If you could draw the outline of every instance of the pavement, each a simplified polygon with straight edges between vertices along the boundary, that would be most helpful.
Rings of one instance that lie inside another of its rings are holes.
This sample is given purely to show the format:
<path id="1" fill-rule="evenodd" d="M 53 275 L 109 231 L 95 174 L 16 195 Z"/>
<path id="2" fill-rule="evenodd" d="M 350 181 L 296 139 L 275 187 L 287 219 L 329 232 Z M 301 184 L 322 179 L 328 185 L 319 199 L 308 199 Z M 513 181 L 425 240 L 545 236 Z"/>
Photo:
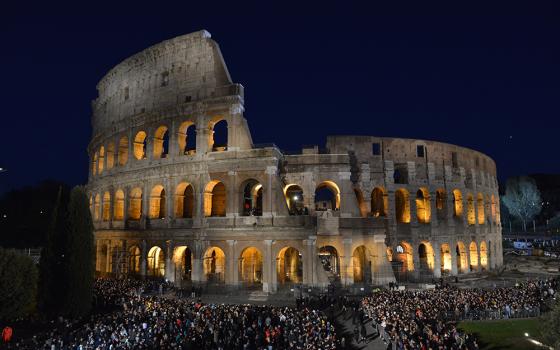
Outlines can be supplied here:
<path id="1" fill-rule="evenodd" d="M 347 339 L 346 344 L 347 345 L 346 349 L 375 350 L 386 350 L 387 346 L 380 337 L 371 320 L 364 322 L 361 321 L 358 316 L 354 317 L 354 312 L 351 308 L 344 312 L 340 311 L 336 316 L 337 328 L 337 334 L 338 338 L 344 337 Z M 360 341 L 356 340 L 355 333 L 355 329 L 361 330 L 362 324 L 366 329 L 366 335 L 364 340 Z M 347 342 L 351 339 L 350 343 Z"/>

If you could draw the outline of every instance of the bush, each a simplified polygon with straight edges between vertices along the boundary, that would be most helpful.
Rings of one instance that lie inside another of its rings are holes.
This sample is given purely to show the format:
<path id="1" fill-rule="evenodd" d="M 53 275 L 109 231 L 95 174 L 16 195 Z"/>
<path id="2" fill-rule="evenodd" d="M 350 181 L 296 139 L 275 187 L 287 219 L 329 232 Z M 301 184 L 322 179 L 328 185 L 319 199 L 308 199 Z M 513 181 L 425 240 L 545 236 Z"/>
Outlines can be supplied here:
<path id="1" fill-rule="evenodd" d="M 37 268 L 31 258 L 20 254 L 13 250 L 7 250 L 0 247 L 0 320 L 12 320 L 26 316 L 35 311 L 37 289 L 38 273 Z"/>

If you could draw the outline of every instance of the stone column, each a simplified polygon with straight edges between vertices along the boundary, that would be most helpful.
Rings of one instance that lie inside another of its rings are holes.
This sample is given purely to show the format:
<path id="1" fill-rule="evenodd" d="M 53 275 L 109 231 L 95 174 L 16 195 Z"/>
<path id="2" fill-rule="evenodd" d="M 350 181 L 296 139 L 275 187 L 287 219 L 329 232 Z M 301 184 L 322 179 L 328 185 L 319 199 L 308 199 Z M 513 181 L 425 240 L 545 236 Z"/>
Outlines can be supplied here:
<path id="1" fill-rule="evenodd" d="M 122 188 L 124 197 L 123 202 L 123 221 L 125 226 L 123 227 L 126 227 L 126 223 L 128 219 L 129 203 L 129 193 L 130 191 L 128 187 Z"/>
<path id="2" fill-rule="evenodd" d="M 275 292 L 275 287 L 272 282 L 272 270 L 273 272 L 272 263 L 273 258 L 272 253 L 272 246 L 273 240 L 264 240 L 264 244 L 265 250 L 263 256 L 263 292 Z"/>
<path id="3" fill-rule="evenodd" d="M 227 195 L 226 202 L 226 217 L 234 217 L 239 215 L 239 202 L 240 200 L 238 191 L 237 176 L 237 171 L 228 171 L 228 180 L 229 178 L 228 185 L 226 191 Z"/>
<path id="4" fill-rule="evenodd" d="M 418 242 L 414 241 L 412 241 L 411 243 L 410 241 L 412 248 L 412 252 L 411 252 L 413 259 L 414 270 L 413 271 L 413 275 L 417 280 L 420 276 L 420 271 L 421 269 L 419 256 L 418 251 L 418 246 L 419 246 Z"/>
<path id="5" fill-rule="evenodd" d="M 429 201 L 431 214 L 430 212 L 430 222 L 432 226 L 433 227 L 437 227 L 439 223 L 438 221 L 437 212 L 437 204 L 436 202 L 437 194 L 437 192 L 430 193 L 430 199 Z"/>
<path id="6" fill-rule="evenodd" d="M 131 162 L 135 161 L 136 159 L 134 156 L 134 139 L 135 135 L 133 133 L 131 129 L 128 134 L 128 151 L 126 165 L 128 167 L 130 167 Z M 120 143 L 119 141 L 119 145 L 120 147 Z"/>
<path id="7" fill-rule="evenodd" d="M 316 250 L 316 236 L 311 236 L 310 238 L 303 241 L 305 249 L 305 254 L 303 254 L 303 284 L 306 286 L 313 286 L 316 280 L 315 277 L 315 270 L 317 267 L 315 266 Z"/>
<path id="8" fill-rule="evenodd" d="M 226 283 L 233 286 L 237 286 L 239 282 L 238 261 L 235 247 L 238 241 L 232 240 L 227 240 L 228 248 L 226 254 L 227 267 L 226 272 Z"/>
<path id="9" fill-rule="evenodd" d="M 277 166 L 267 166 L 265 173 L 267 182 L 265 186 L 264 190 L 263 203 L 263 217 L 270 217 L 274 215 L 274 202 L 275 204 L 274 195 L 276 190 L 274 186 L 273 176 L 275 176 L 277 171 Z"/>
<path id="10" fill-rule="evenodd" d="M 441 247 L 439 243 L 435 241 L 432 245 L 434 253 L 434 277 L 436 278 L 440 278 L 441 276 Z"/>
<path id="11" fill-rule="evenodd" d="M 206 153 L 211 151 L 209 144 L 209 137 L 212 130 L 210 130 L 205 117 L 202 113 L 197 116 L 196 131 L 196 153 L 197 157 L 202 157 Z"/>
<path id="12" fill-rule="evenodd" d="M 148 253 L 147 248 L 147 244 L 145 240 L 141 240 L 140 251 L 140 276 L 145 277 L 147 273 L 147 255 Z"/>
<path id="13" fill-rule="evenodd" d="M 467 262 L 466 267 L 462 272 L 464 273 L 468 273 L 471 271 L 470 267 L 471 263 L 470 256 L 470 248 L 468 244 L 466 244 L 465 249 L 465 253 Z"/>
<path id="14" fill-rule="evenodd" d="M 149 208 L 151 192 L 150 189 L 147 184 L 145 184 L 142 190 L 143 191 L 142 196 L 142 205 L 141 216 L 140 221 L 145 224 L 146 223 L 146 219 L 149 218 Z M 145 228 L 145 225 L 141 225 L 144 226 Z"/>
<path id="15" fill-rule="evenodd" d="M 341 275 L 344 286 L 349 286 L 353 284 L 353 279 L 352 256 L 352 238 L 345 238 L 343 240 L 344 252 L 344 256 L 340 257 L 342 261 L 342 273 Z"/>
<path id="16" fill-rule="evenodd" d="M 178 140 L 175 121 L 173 120 L 169 126 L 168 133 L 169 137 L 167 158 L 175 159 L 174 158 L 179 154 L 178 150 L 179 148 L 178 144 Z"/>
<path id="17" fill-rule="evenodd" d="M 101 256 L 103 244 L 101 240 L 97 240 L 95 241 L 96 245 L 96 271 L 101 272 Z"/>
<path id="18" fill-rule="evenodd" d="M 165 250 L 166 254 L 165 255 L 166 260 L 165 265 L 165 279 L 169 281 L 174 282 L 175 280 L 175 268 L 173 260 L 174 241 L 170 240 L 166 241 Z"/>
<path id="19" fill-rule="evenodd" d="M 112 252 L 113 254 L 111 242 L 110 240 L 107 240 L 107 245 L 106 264 L 106 271 L 104 271 L 108 273 L 112 272 L 111 265 L 112 259 Z"/>
<path id="20" fill-rule="evenodd" d="M 450 244 L 451 264 L 452 264 L 451 269 L 451 275 L 455 276 L 458 274 L 457 261 L 457 251 L 456 253 L 457 246 L 457 242 L 455 241 L 451 241 Z"/>

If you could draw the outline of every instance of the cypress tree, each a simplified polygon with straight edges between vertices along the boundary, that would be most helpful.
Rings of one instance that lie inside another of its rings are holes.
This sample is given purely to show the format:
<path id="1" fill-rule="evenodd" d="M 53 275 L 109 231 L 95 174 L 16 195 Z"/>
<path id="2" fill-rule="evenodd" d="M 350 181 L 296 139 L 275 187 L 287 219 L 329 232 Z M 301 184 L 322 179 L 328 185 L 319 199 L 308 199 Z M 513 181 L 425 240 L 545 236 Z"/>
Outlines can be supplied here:
<path id="1" fill-rule="evenodd" d="M 88 198 L 83 188 L 77 186 L 71 190 L 66 218 L 65 241 L 63 258 L 64 272 L 65 297 L 62 309 L 63 313 L 72 317 L 81 317 L 86 315 L 90 311 L 92 303 L 92 292 L 94 276 L 94 263 L 93 225 L 90 211 Z"/>

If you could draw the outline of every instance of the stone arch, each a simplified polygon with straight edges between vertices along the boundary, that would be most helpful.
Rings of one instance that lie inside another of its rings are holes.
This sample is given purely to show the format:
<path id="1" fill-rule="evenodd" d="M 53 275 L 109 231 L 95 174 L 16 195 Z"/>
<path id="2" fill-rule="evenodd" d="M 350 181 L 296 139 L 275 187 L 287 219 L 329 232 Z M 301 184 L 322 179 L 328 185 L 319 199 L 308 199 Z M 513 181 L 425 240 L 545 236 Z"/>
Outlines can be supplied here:
<path id="1" fill-rule="evenodd" d="M 240 189 L 242 196 L 241 200 L 242 200 L 240 211 L 240 216 L 262 216 L 263 210 L 263 188 L 262 184 L 258 181 L 254 179 L 249 179 L 242 182 Z"/>
<path id="2" fill-rule="evenodd" d="M 98 153 L 97 151 L 93 154 L 92 165 L 92 174 L 94 177 L 97 173 L 97 167 L 98 157 Z"/>
<path id="3" fill-rule="evenodd" d="M 153 143 L 153 158 L 155 159 L 166 158 L 168 154 L 169 150 L 169 134 L 168 127 L 164 125 L 160 125 L 156 130 L 154 134 Z"/>
<path id="4" fill-rule="evenodd" d="M 411 216 L 410 211 L 410 207 L 409 192 L 403 188 L 399 188 L 395 193 L 395 209 L 396 219 L 398 223 L 410 223 Z"/>
<path id="5" fill-rule="evenodd" d="M 129 199 L 128 217 L 132 220 L 138 220 L 141 218 L 142 214 L 142 189 L 138 187 L 135 187 L 137 188 L 133 188 L 130 192 Z"/>
<path id="6" fill-rule="evenodd" d="M 128 151 L 129 143 L 128 138 L 127 136 L 123 136 L 119 139 L 118 150 L 118 165 L 120 166 L 125 166 L 128 160 L 128 155 L 129 149 Z"/>
<path id="7" fill-rule="evenodd" d="M 396 248 L 396 253 L 393 257 L 398 261 L 402 264 L 400 271 L 404 273 L 414 271 L 413 248 L 408 242 L 402 241 Z"/>
<path id="8" fill-rule="evenodd" d="M 485 241 L 481 241 L 479 246 L 480 248 L 480 265 L 482 269 L 487 269 L 488 267 L 488 256 L 487 245 Z"/>
<path id="9" fill-rule="evenodd" d="M 485 204 L 484 197 L 482 193 L 478 193 L 477 196 L 477 220 L 479 225 L 483 225 L 485 222 Z"/>
<path id="10" fill-rule="evenodd" d="M 99 150 L 98 167 L 98 174 L 100 175 L 103 173 L 105 164 L 105 150 L 104 146 L 100 146 Z"/>
<path id="11" fill-rule="evenodd" d="M 141 251 L 139 247 L 135 245 L 129 248 L 128 269 L 128 273 L 131 274 L 139 274 L 140 272 Z"/>
<path id="12" fill-rule="evenodd" d="M 292 283 L 301 283 L 303 279 L 303 261 L 300 253 L 297 249 L 293 247 L 288 246 L 281 249 L 278 254 L 277 259 L 277 279 L 279 284 Z"/>
<path id="13" fill-rule="evenodd" d="M 220 247 L 212 246 L 207 249 L 203 257 L 203 272 L 206 280 L 210 282 L 217 283 L 225 283 L 225 275 L 226 257 L 224 252 Z"/>
<path id="14" fill-rule="evenodd" d="M 110 221 L 111 216 L 110 214 L 110 210 L 111 196 L 109 192 L 110 191 L 106 191 L 103 196 L 102 211 L 102 220 L 105 221 Z"/>
<path id="15" fill-rule="evenodd" d="M 113 219 L 119 221 L 124 219 L 124 194 L 123 190 L 119 189 L 115 192 L 114 202 Z"/>
<path id="16" fill-rule="evenodd" d="M 244 283 L 253 284 L 258 283 L 262 283 L 263 273 L 263 256 L 259 249 L 255 247 L 248 247 L 242 250 L 240 255 L 239 266 L 239 280 Z"/>
<path id="17" fill-rule="evenodd" d="M 165 253 L 163 249 L 158 246 L 154 246 L 149 250 L 147 259 L 148 265 L 148 275 L 155 277 L 161 277 L 165 276 Z"/>
<path id="18" fill-rule="evenodd" d="M 388 197 L 386 192 L 383 187 L 375 187 L 372 192 L 371 197 L 371 215 L 374 217 L 386 217 L 387 215 L 388 201 Z"/>
<path id="19" fill-rule="evenodd" d="M 223 118 L 220 118 L 209 122 L 209 128 L 210 131 L 209 136 L 209 149 L 214 152 L 226 151 L 228 147 L 228 124 L 227 120 Z"/>
<path id="20" fill-rule="evenodd" d="M 166 217 L 166 193 L 164 187 L 161 185 L 157 185 L 152 188 L 150 198 L 150 208 L 149 215 L 150 219 L 162 219 Z"/>
<path id="21" fill-rule="evenodd" d="M 204 194 L 204 213 L 205 217 L 215 217 L 226 216 L 226 196 L 226 190 L 225 186 L 222 181 L 217 180 L 213 180 L 207 184 Z"/>
<path id="22" fill-rule="evenodd" d="M 479 268 L 478 267 L 478 254 L 477 245 L 475 241 L 472 241 L 469 245 L 470 264 L 470 268 L 473 269 Z"/>
<path id="23" fill-rule="evenodd" d="M 452 259 L 451 254 L 450 247 L 448 243 L 444 243 L 442 244 L 441 245 L 441 269 L 442 273 L 445 272 L 451 272 L 452 268 Z"/>
<path id="24" fill-rule="evenodd" d="M 324 245 L 319 250 L 319 257 L 322 265 L 325 271 L 331 272 L 334 276 L 340 276 L 340 260 L 339 255 L 337 250 L 334 246 L 330 245 Z"/>
<path id="25" fill-rule="evenodd" d="M 456 189 L 453 190 L 454 217 L 458 218 L 463 216 L 463 203 L 462 194 L 460 190 Z"/>
<path id="26" fill-rule="evenodd" d="M 185 182 L 180 182 L 177 186 L 175 194 L 175 216 L 178 218 L 192 218 L 194 215 L 194 211 L 195 195 L 193 186 L 189 183 Z"/>
<path id="27" fill-rule="evenodd" d="M 465 245 L 462 241 L 458 241 L 456 246 L 457 266 L 457 270 L 463 272 L 468 272 L 469 263 L 466 249 Z"/>
<path id="28" fill-rule="evenodd" d="M 109 142 L 107 146 L 106 154 L 106 158 L 107 170 L 109 170 L 113 168 L 114 164 L 115 151 L 115 147 L 114 142 Z"/>
<path id="29" fill-rule="evenodd" d="M 426 188 L 420 188 L 416 194 L 416 204 L 417 218 L 419 223 L 425 224 L 430 223 L 431 215 L 431 208 L 429 192 Z"/>
<path id="30" fill-rule="evenodd" d="M 101 198 L 99 194 L 97 194 L 95 195 L 94 204 L 94 219 L 95 221 L 99 221 L 100 217 L 100 212 Z"/>
<path id="31" fill-rule="evenodd" d="M 362 191 L 360 189 L 356 188 L 354 188 L 354 193 L 356 197 L 357 202 L 361 217 L 367 217 L 368 212 Z"/>
<path id="32" fill-rule="evenodd" d="M 418 248 L 419 266 L 419 270 L 421 274 L 432 274 L 435 266 L 434 255 L 434 251 L 432 245 L 428 241 L 424 241 L 419 244 Z"/>
<path id="33" fill-rule="evenodd" d="M 467 196 L 467 220 L 469 225 L 475 225 L 476 220 L 475 219 L 475 215 L 474 202 L 473 195 L 469 193 Z"/>
<path id="34" fill-rule="evenodd" d="M 372 281 L 372 262 L 371 262 L 369 249 L 367 249 L 364 245 L 360 245 L 354 249 L 352 257 L 353 267 L 353 279 L 354 283 L 362 283 L 367 284 Z"/>
<path id="35" fill-rule="evenodd" d="M 139 160 L 147 158 L 146 157 L 147 143 L 147 136 L 146 132 L 142 131 L 139 131 L 136 135 L 134 139 L 134 143 L 133 144 L 134 148 L 133 152 L 135 159 Z"/>
<path id="36" fill-rule="evenodd" d="M 294 184 L 289 184 L 284 187 L 284 194 L 290 215 L 301 215 L 305 214 L 305 210 L 304 197 L 302 188 L 298 185 Z"/>
<path id="37" fill-rule="evenodd" d="M 178 141 L 179 153 L 185 155 L 194 155 L 196 152 L 196 126 L 193 121 L 189 120 L 184 122 L 179 126 L 178 137 Z"/>
<path id="38" fill-rule="evenodd" d="M 494 194 L 492 194 L 491 197 L 491 213 L 492 221 L 495 222 L 496 222 L 497 217 L 496 212 L 496 200 Z"/>
<path id="39" fill-rule="evenodd" d="M 192 270 L 193 262 L 193 254 L 191 250 L 188 246 L 184 245 L 175 247 L 173 255 L 173 261 L 175 268 L 175 276 L 174 280 L 178 282 L 181 281 L 191 281 Z"/>
<path id="40" fill-rule="evenodd" d="M 315 210 L 327 210 L 325 209 L 340 210 L 340 190 L 338 186 L 335 182 L 329 180 L 325 180 L 318 184 L 315 190 Z"/>
<path id="41" fill-rule="evenodd" d="M 438 220 L 442 220 L 446 219 L 447 215 L 447 195 L 445 190 L 443 189 L 437 189 L 436 192 L 436 213 Z"/>

